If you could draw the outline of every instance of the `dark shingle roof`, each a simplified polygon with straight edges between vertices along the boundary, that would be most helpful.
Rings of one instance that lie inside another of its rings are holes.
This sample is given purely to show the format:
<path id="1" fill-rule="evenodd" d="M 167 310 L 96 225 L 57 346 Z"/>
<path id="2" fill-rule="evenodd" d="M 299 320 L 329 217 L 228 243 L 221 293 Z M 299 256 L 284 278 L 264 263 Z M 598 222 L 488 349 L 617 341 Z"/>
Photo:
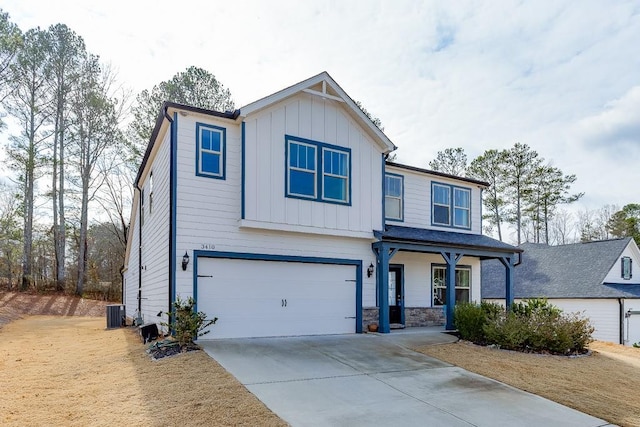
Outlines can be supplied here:
<path id="1" fill-rule="evenodd" d="M 462 248 L 466 248 L 488 250 L 509 253 L 522 252 L 522 250 L 516 247 L 491 238 L 483 235 L 433 230 L 400 226 L 387 225 L 384 232 L 376 231 L 375 234 L 377 238 L 386 240 L 435 245 L 444 245 Z"/>
<path id="2" fill-rule="evenodd" d="M 607 298 L 640 297 L 640 285 L 610 284 L 602 284 L 605 278 L 631 240 L 631 238 L 609 240 L 556 246 L 526 243 L 519 247 L 524 250 L 521 264 L 515 268 L 514 287 L 515 298 Z M 482 261 L 482 285 L 481 290 L 482 298 L 505 298 L 505 270 L 502 264 L 494 260 Z"/>

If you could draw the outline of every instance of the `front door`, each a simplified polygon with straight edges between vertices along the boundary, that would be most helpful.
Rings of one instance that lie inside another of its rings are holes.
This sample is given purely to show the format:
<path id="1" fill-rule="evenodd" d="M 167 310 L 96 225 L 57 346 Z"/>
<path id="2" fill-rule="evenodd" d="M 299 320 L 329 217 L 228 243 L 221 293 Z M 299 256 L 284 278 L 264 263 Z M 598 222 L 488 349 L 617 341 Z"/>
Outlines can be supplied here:
<path id="1" fill-rule="evenodd" d="M 402 270 L 401 266 L 389 266 L 389 277 L 388 281 L 389 291 L 388 295 L 389 301 L 389 324 L 404 324 L 404 315 L 403 291 Z"/>

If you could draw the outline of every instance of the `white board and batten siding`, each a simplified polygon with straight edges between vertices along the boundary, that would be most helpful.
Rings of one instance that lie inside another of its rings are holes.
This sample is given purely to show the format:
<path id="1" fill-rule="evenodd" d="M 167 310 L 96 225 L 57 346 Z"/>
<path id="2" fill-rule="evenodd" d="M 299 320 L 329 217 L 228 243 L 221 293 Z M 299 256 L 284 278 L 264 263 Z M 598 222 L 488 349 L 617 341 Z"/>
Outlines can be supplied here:
<path id="1" fill-rule="evenodd" d="M 386 172 L 404 176 L 404 217 L 403 221 L 386 220 L 386 223 L 408 227 L 424 228 L 447 231 L 453 231 L 462 233 L 481 234 L 481 188 L 476 184 L 460 181 L 438 176 L 391 166 L 386 166 Z M 432 201 L 432 182 L 450 185 L 457 187 L 469 189 L 471 193 L 471 229 L 444 227 L 432 225 L 431 217 L 432 213 L 431 205 Z"/>
<path id="2" fill-rule="evenodd" d="M 355 266 L 237 259 L 201 258 L 198 267 L 198 310 L 215 314 L 219 319 L 205 339 L 354 333 L 356 326 Z"/>
<path id="3" fill-rule="evenodd" d="M 247 213 L 251 204 L 256 220 L 258 209 L 257 180 L 261 181 L 260 191 L 267 191 L 268 209 L 264 208 L 261 219 L 249 227 L 243 226 L 241 219 L 241 181 L 242 132 L 241 123 L 192 113 L 178 116 L 178 185 L 176 253 L 180 259 L 185 251 L 193 256 L 193 250 L 343 259 L 361 261 L 364 267 L 376 262 L 371 247 L 373 237 L 372 228 L 365 229 L 371 226 L 374 217 L 381 221 L 380 202 L 373 209 L 374 197 L 381 198 L 381 189 L 375 197 L 368 193 L 366 208 L 356 204 L 356 194 L 363 189 L 352 182 L 352 206 L 342 206 L 312 201 L 285 198 L 284 178 L 285 174 L 285 131 L 274 135 L 272 130 L 268 132 L 269 138 L 260 142 L 260 147 L 247 145 L 245 170 L 247 181 L 246 191 Z M 195 175 L 196 123 L 204 123 L 226 128 L 226 175 L 224 180 Z M 183 298 L 193 295 L 193 261 L 184 272 L 180 267 L 176 270 L 177 295 Z M 370 278 L 363 276 L 363 289 L 368 289 L 375 299 L 375 274 Z M 372 155 L 371 163 L 377 165 L 377 175 L 368 178 L 381 181 L 381 154 Z M 283 209 L 288 202 L 299 204 L 295 215 L 286 216 Z M 300 219 L 304 212 L 312 216 L 309 223 L 300 230 L 294 227 L 305 223 Z M 352 181 L 361 180 L 354 165 L 351 173 Z M 334 218 L 336 227 L 347 227 L 326 229 L 319 225 L 331 225 L 333 220 L 327 218 Z M 358 157 L 352 146 L 352 166 Z M 258 157 L 263 157 L 272 163 L 257 163 Z M 246 123 L 247 141 L 251 132 L 251 125 Z M 346 214 L 349 218 L 343 222 L 342 217 Z M 214 312 L 207 315 L 222 317 Z M 254 181 L 253 187 L 248 184 L 250 179 Z M 359 220 L 351 220 L 353 214 Z M 360 214 L 367 209 L 368 214 Z"/>
<path id="4" fill-rule="evenodd" d="M 245 226 L 290 231 L 372 238 L 372 230 L 381 228 L 382 222 L 381 204 L 382 152 L 367 133 L 361 128 L 345 110 L 346 104 L 304 93 L 301 93 L 245 118 L 246 154 L 245 180 L 246 184 Z M 351 150 L 350 191 L 350 205 L 317 202 L 285 197 L 286 166 L 285 161 L 285 135 L 302 138 Z"/>

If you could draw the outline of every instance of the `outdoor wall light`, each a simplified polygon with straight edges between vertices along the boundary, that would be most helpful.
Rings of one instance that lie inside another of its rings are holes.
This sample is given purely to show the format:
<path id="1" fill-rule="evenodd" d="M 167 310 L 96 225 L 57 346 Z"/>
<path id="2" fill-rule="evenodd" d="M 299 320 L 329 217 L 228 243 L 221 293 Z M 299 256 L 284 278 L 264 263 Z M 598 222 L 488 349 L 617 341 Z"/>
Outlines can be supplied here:
<path id="1" fill-rule="evenodd" d="M 374 269 L 374 267 L 372 263 L 371 263 L 367 270 L 367 277 L 369 278 L 373 275 Z"/>
<path id="2" fill-rule="evenodd" d="M 186 251 L 182 259 L 182 270 L 185 271 L 186 271 L 189 261 L 189 256 L 187 252 Z"/>

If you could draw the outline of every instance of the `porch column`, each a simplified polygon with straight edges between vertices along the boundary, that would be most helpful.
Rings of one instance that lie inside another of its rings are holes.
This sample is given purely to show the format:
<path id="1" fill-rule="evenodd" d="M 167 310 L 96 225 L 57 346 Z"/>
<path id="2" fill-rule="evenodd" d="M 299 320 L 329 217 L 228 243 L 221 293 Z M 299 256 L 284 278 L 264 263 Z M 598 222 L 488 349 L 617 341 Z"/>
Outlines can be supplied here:
<path id="1" fill-rule="evenodd" d="M 446 296 L 445 300 L 446 308 L 446 330 L 453 330 L 455 329 L 453 320 L 455 303 L 455 269 L 458 262 L 462 255 L 450 252 L 442 252 L 441 254 L 447 264 L 446 287 Z"/>
<path id="2" fill-rule="evenodd" d="M 381 333 L 390 333 L 389 313 L 388 284 L 390 252 L 388 244 L 382 243 L 382 244 L 377 254 L 377 271 L 379 316 L 379 327 L 378 331 Z"/>
<path id="3" fill-rule="evenodd" d="M 501 257 L 500 259 L 501 263 L 505 266 L 505 302 L 507 309 L 511 309 L 510 308 L 514 301 L 514 268 L 515 266 L 513 257 Z"/>

